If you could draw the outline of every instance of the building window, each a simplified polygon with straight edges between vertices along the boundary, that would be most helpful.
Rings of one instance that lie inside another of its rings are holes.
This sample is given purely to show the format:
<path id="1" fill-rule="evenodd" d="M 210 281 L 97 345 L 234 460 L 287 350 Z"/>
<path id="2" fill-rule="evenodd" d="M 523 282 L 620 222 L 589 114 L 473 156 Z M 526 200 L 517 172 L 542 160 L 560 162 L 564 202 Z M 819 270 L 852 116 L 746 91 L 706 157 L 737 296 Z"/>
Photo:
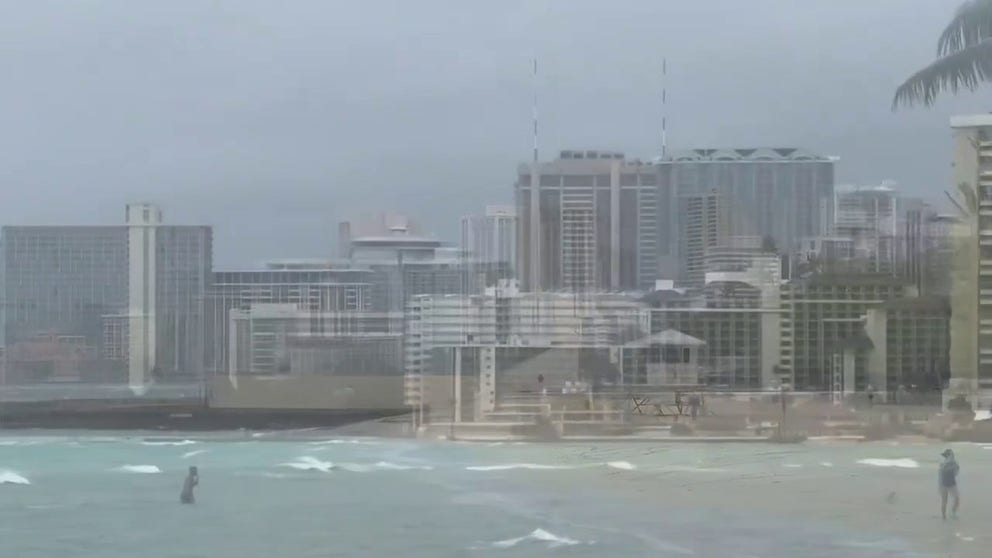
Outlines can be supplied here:
<path id="1" fill-rule="evenodd" d="M 678 347 L 664 347 L 663 352 L 663 362 L 671 364 L 681 362 L 681 354 Z"/>

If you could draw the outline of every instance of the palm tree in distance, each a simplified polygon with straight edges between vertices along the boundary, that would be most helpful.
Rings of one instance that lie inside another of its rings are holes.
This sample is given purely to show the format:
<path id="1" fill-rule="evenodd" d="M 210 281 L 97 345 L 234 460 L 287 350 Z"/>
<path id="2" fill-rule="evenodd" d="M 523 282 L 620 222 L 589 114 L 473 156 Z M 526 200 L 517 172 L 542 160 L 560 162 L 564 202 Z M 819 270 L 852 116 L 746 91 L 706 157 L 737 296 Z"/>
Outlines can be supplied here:
<path id="1" fill-rule="evenodd" d="M 974 90 L 983 82 L 992 81 L 992 0 L 969 0 L 958 8 L 953 18 L 941 34 L 937 47 L 937 60 L 908 78 L 896 91 L 892 106 L 894 110 L 901 105 L 908 107 L 918 102 L 931 107 L 940 91 L 956 92 L 960 89 Z"/>

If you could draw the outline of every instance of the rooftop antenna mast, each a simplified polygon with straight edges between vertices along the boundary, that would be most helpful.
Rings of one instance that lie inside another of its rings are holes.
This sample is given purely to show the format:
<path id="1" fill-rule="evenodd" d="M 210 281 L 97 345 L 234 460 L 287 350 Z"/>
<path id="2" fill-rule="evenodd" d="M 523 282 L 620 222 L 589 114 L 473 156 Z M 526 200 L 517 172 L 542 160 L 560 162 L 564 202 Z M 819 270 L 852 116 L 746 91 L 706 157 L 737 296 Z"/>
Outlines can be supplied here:
<path id="1" fill-rule="evenodd" d="M 667 59 L 663 57 L 662 64 L 662 73 L 661 118 L 661 156 L 663 160 L 667 155 Z"/>
<path id="2" fill-rule="evenodd" d="M 537 163 L 539 159 L 538 148 L 538 95 L 537 91 L 538 79 L 538 69 L 537 60 L 536 56 L 533 60 L 533 98 L 532 109 L 533 131 L 533 162 Z"/>

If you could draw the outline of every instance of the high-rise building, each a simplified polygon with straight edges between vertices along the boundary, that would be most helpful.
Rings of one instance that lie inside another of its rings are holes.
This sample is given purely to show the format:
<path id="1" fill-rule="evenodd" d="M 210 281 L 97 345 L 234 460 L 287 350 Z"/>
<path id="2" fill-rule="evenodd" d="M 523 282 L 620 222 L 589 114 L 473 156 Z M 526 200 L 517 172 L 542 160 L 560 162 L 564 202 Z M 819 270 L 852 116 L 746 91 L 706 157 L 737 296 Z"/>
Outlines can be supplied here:
<path id="1" fill-rule="evenodd" d="M 950 307 L 945 297 L 898 298 L 868 310 L 865 320 L 865 331 L 872 345 L 867 362 L 867 370 L 876 371 L 871 380 L 874 390 L 890 393 L 890 401 L 899 392 L 936 394 L 942 388 L 948 375 Z"/>
<path id="2" fill-rule="evenodd" d="M 897 193 L 890 182 L 884 182 L 880 186 L 866 187 L 846 187 L 838 188 L 835 198 L 835 208 L 834 235 L 852 239 L 856 259 L 863 260 L 865 264 L 863 271 L 883 273 L 897 273 L 899 204 Z"/>
<path id="3" fill-rule="evenodd" d="M 951 117 L 954 141 L 953 184 L 957 187 L 951 191 L 960 194 L 957 189 L 967 192 L 960 200 L 961 217 L 954 236 L 954 255 L 951 267 L 951 332 L 950 391 L 970 395 L 980 389 L 984 391 L 992 389 L 992 114 Z"/>
<path id="4" fill-rule="evenodd" d="M 783 381 L 790 383 L 798 390 L 826 390 L 839 395 L 865 390 L 868 385 L 879 386 L 883 381 L 884 369 L 869 369 L 868 362 L 871 343 L 865 331 L 865 318 L 869 311 L 893 300 L 917 297 L 916 290 L 908 281 L 885 274 L 825 274 L 821 273 L 789 282 L 782 287 L 781 361 L 779 371 Z M 873 379 L 870 374 L 880 375 Z"/>
<path id="5" fill-rule="evenodd" d="M 652 306 L 651 327 L 654 332 L 672 329 L 703 340 L 705 344 L 699 348 L 700 383 L 743 389 L 757 389 L 777 386 L 782 317 L 781 312 L 781 264 L 778 255 L 762 250 L 760 239 L 738 237 L 708 253 L 704 288 L 672 290 L 670 282 L 645 296 L 645 300 Z"/>
<path id="6" fill-rule="evenodd" d="M 229 373 L 230 345 L 230 329 L 233 312 L 239 312 L 238 316 L 259 317 L 260 313 L 250 314 L 251 309 L 258 307 L 289 307 L 295 309 L 294 320 L 300 313 L 309 316 L 306 331 L 315 335 L 325 333 L 330 334 L 337 329 L 338 321 L 357 312 L 372 312 L 375 306 L 374 291 L 375 272 L 367 269 L 332 268 L 328 262 L 295 261 L 269 263 L 265 269 L 237 271 L 220 271 L 213 273 L 207 306 L 211 334 L 208 349 L 208 367 L 214 373 Z M 397 311 L 397 324 L 402 315 Z"/>
<path id="7" fill-rule="evenodd" d="M 199 377 L 205 369 L 206 315 L 204 307 L 212 264 L 212 232 L 210 227 L 162 225 L 159 208 L 148 204 L 128 205 L 124 225 L 92 227 L 59 226 L 3 227 L 2 234 L 3 255 L 4 339 L 7 350 L 7 377 L 27 381 L 83 380 L 104 381 L 128 381 L 135 385 L 158 379 Z M 82 352 L 93 355 L 70 367 L 63 366 L 63 351 L 53 347 L 45 358 L 45 339 L 80 344 Z M 18 350 L 20 343 L 30 344 L 30 350 Z M 25 358 L 23 363 L 15 361 L 19 354 Z"/>
<path id="8" fill-rule="evenodd" d="M 117 358 L 103 358 L 104 326 L 109 317 L 124 312 L 128 304 L 128 245 L 126 228 L 113 226 L 5 226 L 1 233 L 3 278 L 2 317 L 0 321 L 5 349 L 5 380 L 9 383 L 22 383 L 56 381 L 123 381 L 126 375 L 126 362 L 121 352 Z M 85 358 L 73 357 L 68 364 L 60 341 L 70 341 L 90 357 Z"/>
<path id="9" fill-rule="evenodd" d="M 704 193 L 706 194 L 680 196 L 677 203 L 680 217 L 679 244 L 679 253 L 681 253 L 679 279 L 682 285 L 694 287 L 702 287 L 705 279 L 705 258 L 708 251 L 724 243 L 728 235 L 730 210 L 717 192 Z"/>
<path id="10" fill-rule="evenodd" d="M 517 222 L 517 216 L 515 207 L 495 206 L 487 206 L 484 214 L 463 216 L 461 220 L 461 248 L 464 255 L 469 261 L 483 263 L 507 262 L 512 265 L 516 264 L 517 244 L 516 240 Z"/>
<path id="11" fill-rule="evenodd" d="M 671 152 L 658 162 L 660 189 L 658 205 L 661 209 L 661 218 L 657 221 L 660 232 L 659 249 L 662 259 L 661 268 L 668 279 L 676 279 L 685 244 L 679 237 L 687 227 L 678 200 L 683 197 L 716 194 L 727 207 L 732 209 L 726 232 L 732 236 L 756 236 L 764 239 L 780 253 L 791 254 L 800 239 L 824 235 L 833 223 L 834 169 L 835 159 L 818 155 L 796 148 L 749 148 L 745 149 L 698 149 Z"/>
<path id="12" fill-rule="evenodd" d="M 281 376 L 327 375 L 338 376 L 365 376 L 400 375 L 402 371 L 402 345 L 401 316 L 356 310 L 316 311 L 303 308 L 296 304 L 256 303 L 246 309 L 233 309 L 229 312 L 227 370 L 229 377 L 252 375 Z"/>
<path id="13" fill-rule="evenodd" d="M 931 295 L 948 297 L 951 293 L 951 266 L 953 259 L 955 230 L 959 226 L 960 216 L 939 213 L 928 204 L 918 203 L 904 209 L 902 227 L 902 262 L 903 274 L 915 284 L 922 295 Z"/>
<path id="14" fill-rule="evenodd" d="M 565 290 L 621 290 L 650 287 L 658 275 L 658 239 L 659 215 L 657 170 L 654 166 L 625 158 L 622 153 L 595 151 L 562 151 L 555 161 L 523 164 L 519 165 L 515 191 L 519 227 L 516 271 L 524 290 L 542 291 Z"/>

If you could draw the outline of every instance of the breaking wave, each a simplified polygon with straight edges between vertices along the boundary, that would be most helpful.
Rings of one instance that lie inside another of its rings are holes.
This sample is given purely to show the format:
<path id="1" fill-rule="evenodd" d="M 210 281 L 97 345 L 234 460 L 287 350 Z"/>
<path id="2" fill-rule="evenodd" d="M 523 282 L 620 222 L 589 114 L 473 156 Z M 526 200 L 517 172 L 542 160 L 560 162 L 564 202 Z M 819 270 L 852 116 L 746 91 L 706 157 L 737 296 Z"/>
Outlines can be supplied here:
<path id="1" fill-rule="evenodd" d="M 615 469 L 626 470 L 635 470 L 636 466 L 626 461 L 612 461 L 605 463 L 595 463 L 576 465 L 555 465 L 528 463 L 517 463 L 490 465 L 480 465 L 466 466 L 465 469 L 469 471 L 487 472 L 515 470 L 569 470 L 600 467 L 604 466 Z"/>
<path id="2" fill-rule="evenodd" d="M 582 542 L 577 540 L 562 536 L 557 535 L 543 529 L 537 528 L 527 535 L 520 537 L 502 540 L 491 543 L 493 547 L 502 548 L 511 548 L 523 542 L 534 542 L 545 543 L 548 548 L 555 548 L 582 544 Z"/>
<path id="3" fill-rule="evenodd" d="M 6 484 L 29 485 L 31 484 L 27 478 L 14 471 L 3 469 L 5 470 L 0 470 L 0 484 Z"/>
<path id="4" fill-rule="evenodd" d="M 118 471 L 143 474 L 157 474 L 163 472 L 157 465 L 124 465 L 117 468 Z"/>
<path id="5" fill-rule="evenodd" d="M 332 462 L 320 460 L 311 456 L 302 456 L 291 462 L 283 463 L 282 466 L 293 468 L 299 470 L 310 471 L 329 472 L 336 467 Z"/>
<path id="6" fill-rule="evenodd" d="M 311 445 L 317 446 L 330 445 L 339 445 L 343 444 L 354 445 L 378 445 L 379 442 L 370 440 L 356 439 L 331 439 L 329 440 L 313 441 L 308 443 Z"/>
<path id="7" fill-rule="evenodd" d="M 519 469 L 530 470 L 562 470 L 575 469 L 577 466 L 563 465 L 550 465 L 527 463 L 511 463 L 513 464 L 490 465 L 467 466 L 465 469 L 471 471 L 502 471 Z"/>
<path id="8" fill-rule="evenodd" d="M 183 446 L 192 445 L 198 443 L 197 441 L 187 439 L 181 440 L 147 440 L 147 439 L 141 442 L 142 445 L 151 446 Z"/>
<path id="9" fill-rule="evenodd" d="M 912 468 L 919 468 L 919 463 L 913 459 L 907 458 L 888 459 L 876 458 L 867 458 L 856 461 L 860 464 L 881 467 Z"/>

